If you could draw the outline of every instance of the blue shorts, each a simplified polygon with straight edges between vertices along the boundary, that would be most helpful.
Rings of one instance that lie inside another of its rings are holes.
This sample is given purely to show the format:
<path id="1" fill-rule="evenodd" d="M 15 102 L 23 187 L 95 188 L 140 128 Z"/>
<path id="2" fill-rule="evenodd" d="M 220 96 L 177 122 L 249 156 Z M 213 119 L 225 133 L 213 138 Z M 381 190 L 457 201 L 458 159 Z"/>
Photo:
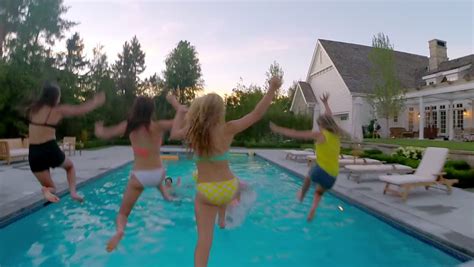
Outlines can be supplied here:
<path id="1" fill-rule="evenodd" d="M 325 189 L 328 190 L 332 188 L 336 180 L 336 177 L 334 177 L 329 174 L 318 165 L 316 164 L 315 166 L 310 169 L 308 175 L 312 181 L 319 185 Z"/>

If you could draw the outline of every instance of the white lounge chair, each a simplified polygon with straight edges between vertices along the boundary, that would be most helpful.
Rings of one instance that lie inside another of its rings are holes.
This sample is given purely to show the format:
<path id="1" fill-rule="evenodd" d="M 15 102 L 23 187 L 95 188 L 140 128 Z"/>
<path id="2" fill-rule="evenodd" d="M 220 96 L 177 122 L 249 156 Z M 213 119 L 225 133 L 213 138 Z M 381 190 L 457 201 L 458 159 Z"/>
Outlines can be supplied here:
<path id="1" fill-rule="evenodd" d="M 286 155 L 286 159 L 289 159 L 297 161 L 301 161 L 305 159 L 309 156 L 314 155 L 314 151 L 310 150 L 303 150 L 305 151 L 299 150 L 287 150 L 285 151 Z"/>
<path id="2" fill-rule="evenodd" d="M 314 155 L 311 155 L 307 156 L 307 162 L 308 166 L 311 166 L 316 160 L 316 155 L 312 154 Z M 340 154 L 340 160 L 343 159 L 354 159 L 355 157 L 351 155 L 348 155 Z"/>
<path id="3" fill-rule="evenodd" d="M 344 158 L 340 158 L 339 160 L 339 164 L 340 168 L 342 168 L 347 165 L 362 165 L 371 164 L 373 165 L 382 164 L 382 162 L 374 159 L 364 158 L 356 158 L 352 156 L 344 155 Z M 307 159 L 308 166 L 311 166 L 316 160 L 316 156 L 312 155 L 314 156 L 308 156 Z"/>
<path id="4" fill-rule="evenodd" d="M 448 154 L 448 148 L 440 148 L 428 147 L 425 151 L 420 164 L 414 174 L 404 175 L 384 175 L 380 176 L 380 180 L 386 183 L 383 193 L 392 192 L 402 197 L 404 201 L 407 199 L 408 194 L 411 189 L 419 186 L 423 186 L 428 190 L 430 186 L 438 185 L 442 185 L 446 186 L 448 194 L 451 193 L 453 184 L 458 182 L 458 180 L 449 180 L 444 178 L 442 171 L 444 165 Z M 399 190 L 394 190 L 390 188 L 390 185 L 394 185 L 400 187 L 402 192 Z"/>
<path id="5" fill-rule="evenodd" d="M 371 165 L 347 165 L 344 167 L 348 172 L 347 179 L 354 179 L 358 183 L 360 183 L 362 174 L 366 174 L 378 175 L 383 174 L 409 174 L 415 172 L 411 167 L 399 164 L 379 164 L 375 165 L 369 164 Z"/>
<path id="6" fill-rule="evenodd" d="M 368 164 L 373 165 L 377 165 L 382 164 L 382 162 L 378 160 L 367 158 L 354 158 L 352 159 L 341 159 L 339 160 L 339 164 L 340 168 L 342 168 L 348 165 L 366 165 Z"/>

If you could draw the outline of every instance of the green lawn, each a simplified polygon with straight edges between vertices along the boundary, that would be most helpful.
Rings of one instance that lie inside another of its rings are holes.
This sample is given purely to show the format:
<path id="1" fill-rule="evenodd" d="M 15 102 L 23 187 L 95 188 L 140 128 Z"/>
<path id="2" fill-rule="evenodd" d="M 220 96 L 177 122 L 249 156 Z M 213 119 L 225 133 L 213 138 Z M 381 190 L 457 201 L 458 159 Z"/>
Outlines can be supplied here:
<path id="1" fill-rule="evenodd" d="M 430 147 L 443 147 L 448 148 L 452 150 L 474 151 L 474 142 L 462 142 L 452 141 L 430 140 L 404 139 L 364 139 L 364 142 L 369 143 L 375 143 L 392 144 L 402 146 Z"/>

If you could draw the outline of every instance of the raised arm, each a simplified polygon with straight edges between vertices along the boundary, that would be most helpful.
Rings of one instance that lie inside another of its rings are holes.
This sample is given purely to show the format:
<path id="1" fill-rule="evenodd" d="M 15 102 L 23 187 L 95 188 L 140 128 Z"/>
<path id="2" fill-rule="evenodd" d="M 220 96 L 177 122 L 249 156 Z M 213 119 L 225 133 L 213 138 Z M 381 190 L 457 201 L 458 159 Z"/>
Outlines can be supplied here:
<path id="1" fill-rule="evenodd" d="M 166 98 L 169 103 L 176 109 L 176 112 L 174 120 L 173 119 L 170 135 L 169 139 L 173 140 L 181 140 L 185 138 L 186 131 L 184 118 L 187 111 L 187 108 L 179 103 L 175 97 L 174 95 L 169 94 Z"/>
<path id="2" fill-rule="evenodd" d="M 170 131 L 172 129 L 173 121 L 174 120 L 160 120 L 155 122 L 155 123 L 159 128 L 160 130 L 165 131 Z"/>
<path id="3" fill-rule="evenodd" d="M 316 140 L 319 142 L 323 141 L 320 139 L 323 138 L 324 140 L 324 135 L 318 132 L 310 130 L 302 131 L 300 131 L 292 129 L 279 126 L 271 122 L 270 123 L 270 128 L 272 131 L 281 135 L 296 139 L 311 140 Z"/>
<path id="4" fill-rule="evenodd" d="M 324 104 L 325 110 L 325 114 L 331 116 L 332 116 L 332 111 L 330 107 L 329 106 L 328 101 L 329 97 L 329 93 L 324 93 L 320 98 L 323 104 Z"/>
<path id="5" fill-rule="evenodd" d="M 85 103 L 78 105 L 70 105 L 66 104 L 60 105 L 59 110 L 61 114 L 65 117 L 69 117 L 82 115 L 87 113 L 103 105 L 105 101 L 105 94 L 106 93 L 102 92 L 97 94 L 90 100 L 85 102 Z"/>
<path id="6" fill-rule="evenodd" d="M 280 87 L 282 83 L 280 77 L 272 77 L 269 82 L 269 90 L 256 106 L 253 111 L 252 111 L 243 117 L 239 119 L 227 122 L 227 128 L 231 133 L 236 134 L 243 131 L 248 128 L 261 119 L 269 107 L 275 95 L 275 93 Z"/>
<path id="7" fill-rule="evenodd" d="M 110 139 L 114 137 L 121 136 L 123 136 L 125 133 L 127 125 L 127 124 L 126 120 L 114 126 L 108 127 L 104 127 L 102 121 L 98 122 L 96 122 L 95 127 L 95 134 L 98 138 L 103 139 Z"/>

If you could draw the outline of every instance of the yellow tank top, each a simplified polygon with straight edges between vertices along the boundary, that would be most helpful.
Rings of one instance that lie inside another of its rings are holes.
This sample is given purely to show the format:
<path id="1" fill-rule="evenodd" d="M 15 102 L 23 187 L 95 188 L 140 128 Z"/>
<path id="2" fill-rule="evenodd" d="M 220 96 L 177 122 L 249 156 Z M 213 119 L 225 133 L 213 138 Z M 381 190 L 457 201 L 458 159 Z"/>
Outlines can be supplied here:
<path id="1" fill-rule="evenodd" d="M 318 165 L 331 176 L 336 177 L 339 172 L 339 166 L 340 144 L 340 137 L 326 130 L 322 130 L 321 134 L 323 134 L 325 138 L 325 143 L 315 144 L 315 148 L 317 160 L 316 160 Z"/>

